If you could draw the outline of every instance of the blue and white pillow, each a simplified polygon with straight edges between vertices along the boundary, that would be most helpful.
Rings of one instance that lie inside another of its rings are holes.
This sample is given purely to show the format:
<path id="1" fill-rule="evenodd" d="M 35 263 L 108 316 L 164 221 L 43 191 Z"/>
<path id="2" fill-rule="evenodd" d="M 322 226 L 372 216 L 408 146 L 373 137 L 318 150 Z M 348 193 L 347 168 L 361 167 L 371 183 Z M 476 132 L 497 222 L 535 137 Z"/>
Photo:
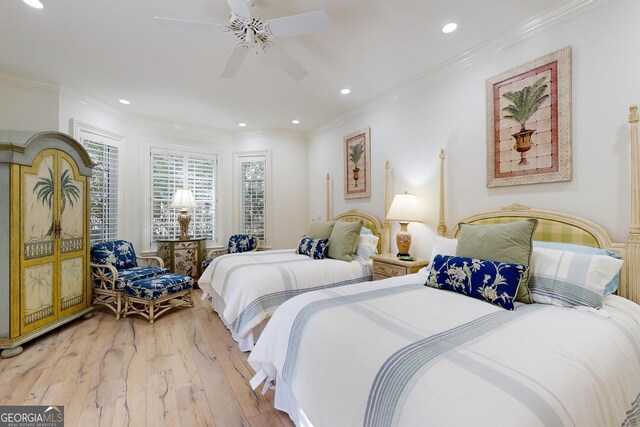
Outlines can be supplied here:
<path id="1" fill-rule="evenodd" d="M 528 270 L 526 265 L 510 263 L 502 263 L 493 261 L 446 255 L 436 255 L 430 268 L 430 272 L 425 285 L 430 287 L 453 291 L 500 306 L 508 310 L 514 310 L 514 303 L 521 280 L 525 277 Z"/>
<path id="2" fill-rule="evenodd" d="M 622 260 L 606 255 L 580 253 L 539 247 L 534 247 L 531 259 L 531 275 L 529 285 L 534 302 L 568 307 L 583 306 L 595 308 L 602 308 L 606 285 L 618 274 L 623 264 Z"/>
<path id="3" fill-rule="evenodd" d="M 256 248 L 257 244 L 257 238 L 253 236 L 244 234 L 238 234 L 230 236 L 228 244 L 228 253 L 240 253 L 245 252 L 252 251 Z"/>
<path id="4" fill-rule="evenodd" d="M 137 258 L 133 246 L 130 242 L 123 240 L 115 240 L 113 241 L 106 241 L 97 243 L 92 246 L 90 252 L 92 262 L 103 265 L 108 264 L 112 265 L 118 270 L 137 267 Z"/>
<path id="5" fill-rule="evenodd" d="M 314 239 L 305 235 L 301 239 L 299 246 L 296 251 L 297 255 L 298 254 L 306 255 L 314 259 L 324 259 L 329 240 L 328 238 L 322 239 Z"/>
<path id="6" fill-rule="evenodd" d="M 533 246 L 534 248 L 538 247 L 566 251 L 589 254 L 604 255 L 612 257 L 616 259 L 622 259 L 622 257 L 617 253 L 613 251 L 584 245 L 552 242 L 534 241 Z M 619 286 L 620 278 L 620 273 L 617 273 L 605 287 L 604 294 L 605 297 L 615 292 Z"/>

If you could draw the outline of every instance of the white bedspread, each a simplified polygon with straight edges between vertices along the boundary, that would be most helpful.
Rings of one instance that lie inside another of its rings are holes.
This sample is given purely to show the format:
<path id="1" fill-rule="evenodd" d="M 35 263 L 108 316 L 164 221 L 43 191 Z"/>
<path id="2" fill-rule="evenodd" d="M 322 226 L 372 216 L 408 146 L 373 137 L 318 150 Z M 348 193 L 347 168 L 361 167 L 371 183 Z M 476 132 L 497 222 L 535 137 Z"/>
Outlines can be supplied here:
<path id="1" fill-rule="evenodd" d="M 450 292 L 421 286 L 425 279 L 418 274 L 308 293 L 287 301 L 276 312 L 263 332 L 248 360 L 257 373 L 252 382 L 254 388 L 266 377 L 276 380 L 276 407 L 287 412 L 297 425 L 339 426 L 627 426 L 640 424 L 640 306 L 616 296 L 606 297 L 604 310 L 598 312 L 539 304 L 519 305 L 511 312 L 478 300 Z"/>
<path id="2" fill-rule="evenodd" d="M 214 296 L 213 307 L 231 332 L 234 339 L 239 342 L 241 350 L 248 351 L 253 347 L 252 330 L 265 319 L 269 318 L 275 309 L 286 300 L 307 291 L 340 286 L 371 280 L 372 272 L 369 262 L 352 261 L 348 262 L 332 259 L 314 260 L 308 256 L 296 254 L 292 249 L 224 255 L 214 259 L 201 276 L 198 283 L 204 292 Z"/>

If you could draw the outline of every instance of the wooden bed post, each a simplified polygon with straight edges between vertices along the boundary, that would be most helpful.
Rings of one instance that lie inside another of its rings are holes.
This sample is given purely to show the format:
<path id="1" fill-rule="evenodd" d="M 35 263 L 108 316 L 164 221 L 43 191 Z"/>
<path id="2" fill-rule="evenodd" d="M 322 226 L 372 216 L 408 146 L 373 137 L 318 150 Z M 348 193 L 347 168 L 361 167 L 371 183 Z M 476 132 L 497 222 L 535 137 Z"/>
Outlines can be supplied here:
<path id="1" fill-rule="evenodd" d="M 444 216 L 445 216 L 445 209 L 444 205 L 445 199 L 444 193 L 445 189 L 444 184 L 444 162 L 446 155 L 444 149 L 441 149 L 439 154 L 440 162 L 440 183 L 439 206 L 439 219 L 437 228 L 437 232 L 439 236 L 445 236 L 447 232 L 447 229 Z"/>
<path id="2" fill-rule="evenodd" d="M 385 164 L 385 177 L 384 200 L 384 216 L 383 229 L 381 237 L 382 238 L 381 247 L 384 253 L 390 253 L 391 250 L 390 245 L 390 222 L 386 219 L 389 207 L 389 198 L 388 194 L 389 182 L 389 175 L 390 165 L 388 159 Z"/>
<path id="3" fill-rule="evenodd" d="M 328 172 L 326 175 L 326 221 L 330 221 L 331 220 L 330 209 L 330 175 Z"/>
<path id="4" fill-rule="evenodd" d="M 630 226 L 628 235 L 626 260 L 627 270 L 627 285 L 626 289 L 622 289 L 621 296 L 625 297 L 640 304 L 640 194 L 640 163 L 638 141 L 638 125 L 639 117 L 636 105 L 632 105 L 629 109 L 629 119 L 631 134 L 631 170 L 632 174 L 631 189 L 631 215 Z"/>

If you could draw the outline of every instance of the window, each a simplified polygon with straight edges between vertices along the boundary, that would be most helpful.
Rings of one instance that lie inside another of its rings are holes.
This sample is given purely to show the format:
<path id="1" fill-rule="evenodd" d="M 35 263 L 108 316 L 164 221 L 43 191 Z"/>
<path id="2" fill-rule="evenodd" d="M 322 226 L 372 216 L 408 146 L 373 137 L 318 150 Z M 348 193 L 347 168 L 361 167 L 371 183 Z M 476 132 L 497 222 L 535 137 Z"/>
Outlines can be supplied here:
<path id="1" fill-rule="evenodd" d="M 176 190 L 185 187 L 191 189 L 194 195 L 197 207 L 191 212 L 192 218 L 189 229 L 189 236 L 196 238 L 205 238 L 209 240 L 216 240 L 215 229 L 216 173 L 217 159 L 215 155 L 180 152 L 156 148 L 151 148 L 151 190 L 152 242 L 165 238 L 177 238 L 180 234 L 180 228 L 176 219 L 177 209 L 169 207 Z"/>
<path id="2" fill-rule="evenodd" d="M 90 239 L 91 243 L 107 240 L 113 240 L 118 238 L 118 148 L 101 142 L 83 139 L 82 143 L 91 158 L 97 165 L 93 168 L 90 183 Z"/>
<path id="3" fill-rule="evenodd" d="M 267 209 L 269 201 L 268 153 L 236 153 L 237 178 L 238 182 L 239 210 L 238 214 L 239 224 L 239 232 L 243 234 L 250 234 L 260 238 L 264 245 L 268 239 L 268 211 Z"/>
<path id="4" fill-rule="evenodd" d="M 118 238 L 119 212 L 119 143 L 125 139 L 123 137 L 85 123 L 73 120 L 72 124 L 74 135 L 81 143 L 88 153 L 91 159 L 97 165 L 93 168 L 89 186 L 90 194 L 90 244 L 107 240 L 113 240 Z"/>

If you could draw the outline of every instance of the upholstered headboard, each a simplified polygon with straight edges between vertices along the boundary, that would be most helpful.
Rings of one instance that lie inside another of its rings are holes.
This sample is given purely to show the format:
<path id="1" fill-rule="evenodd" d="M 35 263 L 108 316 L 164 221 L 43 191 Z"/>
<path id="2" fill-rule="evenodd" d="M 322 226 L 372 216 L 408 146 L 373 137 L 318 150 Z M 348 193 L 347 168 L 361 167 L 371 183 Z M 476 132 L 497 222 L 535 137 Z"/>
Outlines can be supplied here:
<path id="1" fill-rule="evenodd" d="M 377 247 L 378 253 L 382 253 L 382 235 L 383 227 L 381 222 L 373 215 L 359 210 L 353 209 L 340 214 L 339 214 L 334 217 L 335 221 L 356 222 L 362 219 L 363 226 L 371 230 L 373 234 L 379 238 Z"/>

